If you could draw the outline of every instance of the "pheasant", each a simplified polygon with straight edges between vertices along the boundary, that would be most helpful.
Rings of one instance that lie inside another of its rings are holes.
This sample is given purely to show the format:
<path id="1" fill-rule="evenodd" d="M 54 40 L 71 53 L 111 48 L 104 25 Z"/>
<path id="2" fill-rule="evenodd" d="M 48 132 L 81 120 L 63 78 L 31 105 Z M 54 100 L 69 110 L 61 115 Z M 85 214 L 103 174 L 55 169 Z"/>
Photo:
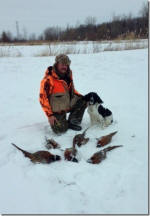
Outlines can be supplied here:
<path id="1" fill-rule="evenodd" d="M 80 146 L 86 144 L 89 140 L 89 138 L 85 138 L 86 130 L 87 132 L 88 128 L 81 134 L 74 135 L 76 136 L 73 138 L 73 143 L 78 145 L 79 148 Z"/>
<path id="2" fill-rule="evenodd" d="M 120 147 L 122 147 L 122 145 L 117 145 L 119 146 L 111 146 L 97 152 L 93 154 L 93 156 L 89 159 L 86 161 L 89 163 L 98 164 L 104 160 L 105 159 L 106 159 L 107 152 L 112 150 L 113 149 Z"/>
<path id="3" fill-rule="evenodd" d="M 112 139 L 112 137 L 118 132 L 116 131 L 114 132 L 109 134 L 105 136 L 103 136 L 99 138 L 97 138 L 97 147 L 102 147 L 110 143 Z"/>
<path id="4" fill-rule="evenodd" d="M 47 163 L 48 164 L 55 161 L 60 160 L 61 160 L 61 157 L 57 155 L 54 155 L 47 151 L 38 151 L 34 153 L 30 153 L 20 148 L 14 144 L 12 142 L 13 147 L 14 146 L 23 153 L 25 157 L 27 157 L 34 163 L 45 163 L 43 164 Z"/>
<path id="5" fill-rule="evenodd" d="M 46 139 L 46 143 L 45 147 L 48 149 L 55 148 L 53 149 L 60 148 L 60 146 L 55 140 L 51 139 L 44 138 Z"/>
<path id="6" fill-rule="evenodd" d="M 65 160 L 76 162 L 78 162 L 78 161 L 75 157 L 77 153 L 77 149 L 76 151 L 75 146 L 76 145 L 73 141 L 73 146 L 71 148 L 67 148 L 64 153 Z"/>

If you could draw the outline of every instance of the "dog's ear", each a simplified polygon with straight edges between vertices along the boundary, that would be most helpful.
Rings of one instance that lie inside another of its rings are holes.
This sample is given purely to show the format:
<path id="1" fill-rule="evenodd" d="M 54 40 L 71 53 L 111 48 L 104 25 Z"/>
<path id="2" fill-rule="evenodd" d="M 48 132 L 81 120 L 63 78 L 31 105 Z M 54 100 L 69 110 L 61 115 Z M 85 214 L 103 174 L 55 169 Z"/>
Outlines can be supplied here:
<path id="1" fill-rule="evenodd" d="M 113 113 L 108 109 L 106 107 L 105 113 L 106 111 L 106 116 L 111 115 Z"/>
<path id="2" fill-rule="evenodd" d="M 100 99 L 102 98 L 99 98 L 99 103 L 103 104 L 102 103 L 104 102 Z"/>
<path id="3" fill-rule="evenodd" d="M 102 104 L 103 102 L 100 97 L 96 94 L 96 98 L 97 102 Z"/>
<path id="4" fill-rule="evenodd" d="M 88 96 L 86 95 L 85 94 L 82 98 L 83 100 L 88 101 Z"/>
<path id="5" fill-rule="evenodd" d="M 82 100 L 89 101 L 90 95 L 90 93 L 87 94 L 82 97 L 84 99 Z"/>

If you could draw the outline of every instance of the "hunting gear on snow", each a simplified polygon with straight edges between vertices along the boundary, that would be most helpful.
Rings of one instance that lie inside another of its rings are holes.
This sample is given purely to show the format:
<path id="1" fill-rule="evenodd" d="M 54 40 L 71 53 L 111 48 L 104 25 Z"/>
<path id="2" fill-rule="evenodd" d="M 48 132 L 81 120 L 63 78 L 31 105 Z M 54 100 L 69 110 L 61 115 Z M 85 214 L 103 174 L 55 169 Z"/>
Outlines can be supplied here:
<path id="1" fill-rule="evenodd" d="M 56 56 L 54 65 L 47 68 L 45 75 L 42 81 L 41 82 L 40 91 L 40 95 L 39 100 L 42 107 L 45 113 L 48 118 L 48 120 L 52 129 L 55 133 L 61 133 L 66 132 L 68 128 L 78 131 L 82 129 L 80 125 L 81 122 L 83 117 L 84 112 L 87 106 L 87 102 L 83 99 L 83 97 L 80 93 L 75 90 L 73 81 L 72 72 L 70 68 L 71 61 L 68 56 L 64 55 L 65 54 L 61 54 L 57 56 Z M 66 119 L 66 115 L 69 111 L 69 116 L 68 120 Z"/>

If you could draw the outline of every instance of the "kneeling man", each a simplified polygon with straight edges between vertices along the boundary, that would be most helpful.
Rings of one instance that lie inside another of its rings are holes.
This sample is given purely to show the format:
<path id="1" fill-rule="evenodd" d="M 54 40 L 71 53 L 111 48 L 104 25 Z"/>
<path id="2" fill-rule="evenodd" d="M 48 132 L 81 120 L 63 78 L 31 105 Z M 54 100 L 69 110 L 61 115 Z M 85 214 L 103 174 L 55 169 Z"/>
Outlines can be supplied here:
<path id="1" fill-rule="evenodd" d="M 59 54 L 61 55 L 56 56 L 54 65 L 47 68 L 45 75 L 42 81 L 41 82 L 40 91 L 40 95 L 39 100 L 42 107 L 45 113 L 48 118 L 48 120 L 52 129 L 56 134 L 66 132 L 68 128 L 78 131 L 82 129 L 80 125 L 81 122 L 83 117 L 84 112 L 87 106 L 87 101 L 83 100 L 83 96 L 75 90 L 72 76 L 72 72 L 70 69 L 70 65 L 71 61 L 70 61 L 69 57 L 63 54 Z M 67 112 L 70 112 L 68 120 L 67 121 L 66 116 Z"/>

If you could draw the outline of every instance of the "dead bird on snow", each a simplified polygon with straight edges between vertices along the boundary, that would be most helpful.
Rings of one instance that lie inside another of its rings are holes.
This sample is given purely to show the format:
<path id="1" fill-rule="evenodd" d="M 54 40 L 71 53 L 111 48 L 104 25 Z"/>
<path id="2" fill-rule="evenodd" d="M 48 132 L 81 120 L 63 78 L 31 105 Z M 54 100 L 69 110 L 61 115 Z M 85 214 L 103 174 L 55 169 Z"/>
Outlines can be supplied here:
<path id="1" fill-rule="evenodd" d="M 89 138 L 85 138 L 86 131 L 90 128 L 88 128 L 81 134 L 74 135 L 76 136 L 73 138 L 73 144 L 76 145 L 77 144 L 79 148 L 82 144 L 83 145 L 86 144 L 89 140 Z"/>
<path id="2" fill-rule="evenodd" d="M 71 148 L 67 148 L 64 153 L 65 160 L 71 161 L 74 162 L 78 162 L 78 161 L 75 157 L 77 152 L 76 148 L 74 151 L 73 147 Z"/>
<path id="3" fill-rule="evenodd" d="M 30 153 L 20 148 L 14 144 L 12 142 L 13 147 L 14 146 L 23 153 L 25 157 L 27 157 L 34 163 L 45 163 L 43 164 L 47 163 L 48 164 L 55 161 L 61 160 L 61 157 L 58 155 L 54 155 L 47 151 L 38 151 L 34 153 Z"/>
<path id="4" fill-rule="evenodd" d="M 45 136 L 46 143 L 45 147 L 48 149 L 52 149 L 50 148 L 56 149 L 60 148 L 60 146 L 56 141 L 52 139 L 47 139 Z"/>
<path id="5" fill-rule="evenodd" d="M 67 148 L 64 153 L 65 160 L 66 160 L 74 162 L 78 162 L 78 161 L 75 156 L 76 156 L 77 152 L 77 151 L 75 147 L 76 144 L 74 142 L 73 145 L 71 148 Z"/>
<path id="6" fill-rule="evenodd" d="M 110 143 L 112 139 L 112 137 L 118 132 L 116 131 L 114 132 L 109 134 L 105 136 L 99 137 L 101 138 L 96 138 L 97 140 L 97 146 L 95 147 L 102 147 Z"/>
<path id="7" fill-rule="evenodd" d="M 106 159 L 107 152 L 112 150 L 113 149 L 120 147 L 122 147 L 122 145 L 117 145 L 119 146 L 111 146 L 104 149 L 93 154 L 93 156 L 89 159 L 86 161 L 89 163 L 98 164 L 104 160 L 105 159 Z"/>
<path id="8" fill-rule="evenodd" d="M 71 148 L 67 148 L 64 153 L 64 155 L 65 159 L 69 161 L 78 162 L 78 161 L 75 157 L 77 153 L 76 147 L 75 149 L 76 144 L 80 147 L 82 145 L 86 144 L 89 140 L 89 138 L 85 138 L 85 134 L 88 128 L 81 134 L 74 135 L 76 136 L 73 138 L 73 146 Z"/>

